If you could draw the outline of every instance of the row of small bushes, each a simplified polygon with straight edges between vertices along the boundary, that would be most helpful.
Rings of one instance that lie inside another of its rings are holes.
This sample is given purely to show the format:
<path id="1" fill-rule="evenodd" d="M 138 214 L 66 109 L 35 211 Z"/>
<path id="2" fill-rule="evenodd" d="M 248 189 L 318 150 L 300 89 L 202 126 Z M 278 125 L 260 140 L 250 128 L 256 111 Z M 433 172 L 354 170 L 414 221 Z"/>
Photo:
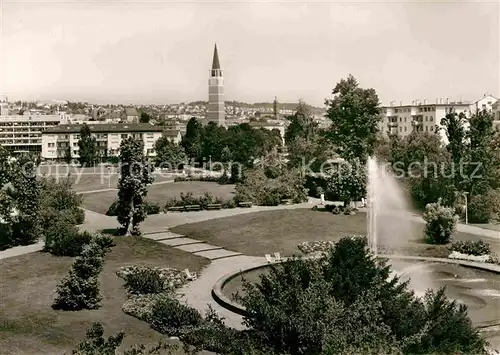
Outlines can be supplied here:
<path id="1" fill-rule="evenodd" d="M 175 197 L 168 200 L 165 205 L 165 209 L 172 207 L 177 207 L 189 205 L 200 205 L 202 209 L 206 209 L 207 206 L 213 204 L 221 204 L 221 208 L 233 208 L 237 207 L 235 199 L 231 199 L 225 200 L 220 197 L 215 197 L 210 192 L 206 192 L 201 196 L 196 196 L 191 192 L 186 193 L 181 193 L 179 198 Z"/>
<path id="2" fill-rule="evenodd" d="M 68 275 L 59 282 L 56 289 L 56 295 L 52 307 L 55 309 L 75 311 L 85 309 L 94 309 L 99 308 L 102 297 L 100 290 L 100 285 L 98 277 L 103 268 L 104 262 L 104 257 L 115 244 L 113 238 L 109 236 L 97 235 L 91 236 L 90 243 L 83 246 L 81 254 L 75 258 Z"/>
<path id="3" fill-rule="evenodd" d="M 323 210 L 331 213 L 337 215 L 342 215 L 340 214 L 346 215 L 350 215 L 354 214 L 358 210 L 349 205 L 346 206 L 342 205 L 326 204 L 328 205 L 325 205 Z M 317 205 L 312 208 L 313 211 L 317 211 L 321 210 Z"/>
<path id="4" fill-rule="evenodd" d="M 143 204 L 146 213 L 149 215 L 157 214 L 161 212 L 161 207 L 159 204 L 146 201 Z M 107 216 L 117 216 L 117 214 L 118 200 L 115 200 L 108 209 L 106 213 Z"/>

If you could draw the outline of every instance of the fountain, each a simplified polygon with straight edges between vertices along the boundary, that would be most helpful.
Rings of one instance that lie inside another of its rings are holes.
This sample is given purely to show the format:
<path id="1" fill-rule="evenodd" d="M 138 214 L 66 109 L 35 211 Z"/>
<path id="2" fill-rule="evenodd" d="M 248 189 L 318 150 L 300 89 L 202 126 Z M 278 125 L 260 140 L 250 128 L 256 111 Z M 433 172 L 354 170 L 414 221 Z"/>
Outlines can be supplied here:
<path id="1" fill-rule="evenodd" d="M 375 158 L 369 158 L 367 164 L 367 199 L 368 204 L 367 227 L 368 244 L 371 251 L 376 255 L 380 250 L 380 248 L 390 248 L 392 252 L 396 252 L 407 246 L 415 238 L 411 223 L 409 223 L 407 218 L 398 218 L 398 216 L 408 215 L 410 211 L 410 206 L 408 199 L 393 172 L 385 164 L 379 164 Z"/>

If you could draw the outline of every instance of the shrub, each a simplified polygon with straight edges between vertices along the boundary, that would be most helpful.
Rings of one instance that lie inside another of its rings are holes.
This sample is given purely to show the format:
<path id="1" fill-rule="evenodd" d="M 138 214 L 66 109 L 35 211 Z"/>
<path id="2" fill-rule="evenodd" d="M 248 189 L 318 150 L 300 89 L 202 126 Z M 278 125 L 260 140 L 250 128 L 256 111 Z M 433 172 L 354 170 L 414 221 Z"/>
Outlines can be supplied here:
<path id="1" fill-rule="evenodd" d="M 164 282 L 161 277 L 160 272 L 156 269 L 145 268 L 141 268 L 135 272 L 128 274 L 125 278 L 125 287 L 129 293 L 134 294 L 152 294 L 161 293 L 164 289 Z"/>
<path id="2" fill-rule="evenodd" d="M 91 242 L 92 242 L 98 245 L 101 249 L 103 253 L 104 254 L 108 253 L 111 249 L 113 247 L 116 245 L 114 238 L 111 236 L 107 235 L 95 234 L 97 235 L 93 235 Z"/>
<path id="3" fill-rule="evenodd" d="M 469 202 L 467 207 L 468 209 L 467 214 L 468 212 L 468 220 L 473 223 L 487 223 L 490 221 L 492 213 L 491 213 L 489 195 L 478 195 L 472 197 Z"/>
<path id="4" fill-rule="evenodd" d="M 212 175 L 196 174 L 191 174 L 193 175 L 183 176 L 178 176 L 174 178 L 174 182 L 199 181 L 204 182 L 219 182 L 221 178 L 221 176 Z"/>
<path id="5" fill-rule="evenodd" d="M 106 214 L 108 216 L 117 216 L 118 200 L 115 200 L 110 206 L 107 211 Z"/>
<path id="6" fill-rule="evenodd" d="M 86 340 L 78 344 L 72 352 L 72 355 L 116 355 L 118 349 L 122 343 L 125 336 L 125 332 L 119 332 L 116 334 L 107 338 L 104 338 L 104 329 L 101 323 L 93 323 L 86 333 Z M 148 355 L 159 354 L 159 350 L 167 350 L 167 355 L 178 348 L 176 345 L 161 342 L 153 347 L 147 347 L 143 344 L 139 345 L 135 345 L 121 353 L 124 355 Z"/>
<path id="7" fill-rule="evenodd" d="M 105 251 L 101 246 L 96 243 L 91 243 L 85 246 L 80 256 L 76 257 L 68 275 L 57 285 L 56 292 L 56 296 L 53 306 L 54 309 L 70 310 L 91 309 L 95 309 L 99 307 L 102 297 L 99 290 L 99 285 L 98 276 L 103 267 L 103 258 Z"/>
<path id="8" fill-rule="evenodd" d="M 155 203 L 150 203 L 152 202 L 145 201 L 143 204 L 144 210 L 148 215 L 158 214 L 161 210 L 161 206 Z M 107 211 L 106 214 L 108 216 L 117 216 L 118 210 L 117 211 L 118 205 L 118 200 L 115 200 L 110 206 Z"/>
<path id="9" fill-rule="evenodd" d="M 483 255 L 487 255 L 491 253 L 490 245 L 481 240 L 477 241 L 473 241 L 467 240 L 469 241 L 459 241 L 453 242 L 451 247 L 451 251 L 455 251 L 463 254 L 479 256 Z"/>
<path id="10" fill-rule="evenodd" d="M 157 214 L 160 213 L 161 209 L 160 205 L 155 203 L 145 202 L 144 204 L 144 208 L 145 212 L 149 215 Z"/>
<path id="11" fill-rule="evenodd" d="M 303 180 L 298 171 L 283 171 L 279 177 L 275 179 L 268 178 L 261 167 L 253 170 L 247 170 L 245 174 L 242 182 L 237 184 L 236 189 L 236 202 L 252 202 L 257 205 L 275 206 L 280 204 L 282 199 L 290 199 L 295 203 L 303 202 L 307 200 L 307 193 L 303 185 Z"/>
<path id="12" fill-rule="evenodd" d="M 175 198 L 175 197 L 168 200 L 167 201 L 164 208 L 167 210 L 171 207 L 179 207 L 189 205 L 200 205 L 202 209 L 206 209 L 208 204 L 221 204 L 223 208 L 236 208 L 236 203 L 234 199 L 224 200 L 219 197 L 214 197 L 210 192 L 206 192 L 201 196 L 194 196 L 192 192 L 188 192 L 186 193 L 181 193 L 180 199 Z"/>
<path id="13" fill-rule="evenodd" d="M 441 205 L 440 199 L 437 203 L 433 203 L 427 204 L 422 218 L 426 221 L 425 234 L 426 241 L 431 244 L 446 244 L 450 241 L 455 230 L 458 219 L 452 208 L 446 207 Z"/>
<path id="14" fill-rule="evenodd" d="M 52 224 L 53 215 L 54 216 L 60 213 L 65 215 L 72 224 L 83 224 L 85 216 L 84 211 L 80 209 L 83 200 L 82 196 L 77 194 L 73 188 L 73 182 L 69 176 L 61 179 L 56 179 L 53 177 L 45 177 L 41 179 L 40 213 L 41 222 L 45 230 Z"/>
<path id="15" fill-rule="evenodd" d="M 90 277 L 85 279 L 77 276 L 73 270 L 58 284 L 56 290 L 57 296 L 52 307 L 57 310 L 70 310 L 93 309 L 99 308 L 102 297 L 99 288 L 99 282 L 97 277 Z"/>
<path id="16" fill-rule="evenodd" d="M 203 319 L 199 312 L 192 308 L 182 304 L 176 299 L 166 296 L 165 296 L 158 299 L 153 306 L 151 323 L 151 327 L 160 333 L 172 336 L 179 336 L 182 332 L 183 328 L 188 327 L 196 327 L 202 324 Z"/>
<path id="17" fill-rule="evenodd" d="M 236 208 L 237 206 L 236 201 L 233 199 L 228 199 L 230 200 L 226 200 L 221 203 L 223 209 L 229 209 Z"/>
<path id="18" fill-rule="evenodd" d="M 90 243 L 92 236 L 92 234 L 85 232 L 81 232 L 73 225 L 72 220 L 73 222 L 72 216 L 58 214 L 52 222 L 52 223 L 45 232 L 45 240 L 44 251 L 49 252 L 54 255 L 61 256 L 75 256 L 80 255 L 84 246 Z"/>

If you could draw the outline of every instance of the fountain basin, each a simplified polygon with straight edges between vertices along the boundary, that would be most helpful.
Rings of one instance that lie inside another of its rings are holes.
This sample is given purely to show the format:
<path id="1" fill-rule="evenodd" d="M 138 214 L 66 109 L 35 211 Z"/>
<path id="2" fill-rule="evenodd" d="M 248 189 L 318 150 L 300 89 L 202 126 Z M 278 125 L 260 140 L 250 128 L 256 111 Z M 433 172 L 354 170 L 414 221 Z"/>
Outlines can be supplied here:
<path id="1" fill-rule="evenodd" d="M 500 315 L 498 311 L 500 304 L 500 268 L 498 265 L 450 259 L 409 256 L 381 255 L 380 257 L 389 258 L 394 270 L 402 280 L 410 279 L 410 287 L 414 289 L 418 296 L 423 295 L 428 287 L 436 289 L 446 285 L 446 292 L 448 297 L 468 306 L 468 312 L 471 319 L 476 326 L 484 328 L 500 325 Z M 242 293 L 242 277 L 251 282 L 259 282 L 259 276 L 267 270 L 270 264 L 265 263 L 252 268 L 227 275 L 219 280 L 213 287 L 212 294 L 217 303 L 229 310 L 240 315 L 245 315 L 246 311 L 244 307 L 233 300 L 232 295 L 237 292 Z"/>

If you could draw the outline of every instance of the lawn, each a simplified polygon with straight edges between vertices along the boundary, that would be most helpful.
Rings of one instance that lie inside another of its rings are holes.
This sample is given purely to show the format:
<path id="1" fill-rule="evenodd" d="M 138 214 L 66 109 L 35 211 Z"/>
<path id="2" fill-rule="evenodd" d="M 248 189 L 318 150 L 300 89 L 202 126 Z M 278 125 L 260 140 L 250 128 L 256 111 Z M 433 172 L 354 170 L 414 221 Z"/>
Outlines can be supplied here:
<path id="1" fill-rule="evenodd" d="M 309 209 L 291 209 L 289 210 L 279 210 L 251 213 L 176 226 L 171 229 L 173 232 L 246 254 L 256 256 L 262 256 L 267 253 L 279 252 L 288 257 L 299 252 L 297 245 L 303 241 L 326 240 L 337 240 L 344 235 L 366 235 L 366 214 L 359 212 L 354 216 L 336 215 L 325 212 L 313 211 Z M 404 225 L 410 225 L 412 234 L 402 241 L 402 239 L 396 240 L 390 245 L 399 244 L 398 251 L 405 254 L 441 257 L 447 255 L 445 246 L 431 246 L 422 242 L 424 227 L 423 223 L 403 221 Z M 456 232 L 455 239 L 478 239 L 477 236 Z"/>
<path id="2" fill-rule="evenodd" d="M 119 176 L 118 174 L 110 174 L 106 171 L 100 174 L 98 169 L 96 174 L 90 173 L 78 174 L 78 170 L 71 172 L 70 178 L 73 183 L 73 187 L 76 192 L 81 192 L 113 188 L 117 188 Z M 167 173 L 154 173 L 155 183 L 166 181 L 171 181 L 174 179 L 174 175 Z M 51 175 L 56 179 L 66 179 L 68 175 Z"/>
<path id="3" fill-rule="evenodd" d="M 179 198 L 181 193 L 191 192 L 196 196 L 200 196 L 207 192 L 211 193 L 215 197 L 220 197 L 224 199 L 229 199 L 233 197 L 234 193 L 234 185 L 219 185 L 218 183 L 208 182 L 191 181 L 189 182 L 175 182 L 149 186 L 147 200 L 150 202 L 159 203 L 162 207 L 168 199 L 175 197 Z M 83 207 L 96 212 L 105 214 L 112 202 L 117 198 L 117 191 L 105 191 L 103 192 L 93 193 L 84 195 Z"/>
<path id="4" fill-rule="evenodd" d="M 117 244 L 106 257 L 104 269 L 101 275 L 101 290 L 104 297 L 101 308 L 97 310 L 72 312 L 54 311 L 51 307 L 57 282 L 66 275 L 72 262 L 72 258 L 62 257 L 55 257 L 48 254 L 39 252 L 0 261 L 2 272 L 2 281 L 0 287 L 0 354 L 36 355 L 47 354 L 62 354 L 72 349 L 76 344 L 84 339 L 86 330 L 94 322 L 102 322 L 107 336 L 122 330 L 126 333 L 124 345 L 128 346 L 135 343 L 152 344 L 162 339 L 162 335 L 150 329 L 148 324 L 125 314 L 121 308 L 126 299 L 122 280 L 116 276 L 115 271 L 124 265 L 137 264 L 170 267 L 181 269 L 199 270 L 210 262 L 206 259 L 174 249 L 150 240 L 138 238 L 117 238 Z"/>

